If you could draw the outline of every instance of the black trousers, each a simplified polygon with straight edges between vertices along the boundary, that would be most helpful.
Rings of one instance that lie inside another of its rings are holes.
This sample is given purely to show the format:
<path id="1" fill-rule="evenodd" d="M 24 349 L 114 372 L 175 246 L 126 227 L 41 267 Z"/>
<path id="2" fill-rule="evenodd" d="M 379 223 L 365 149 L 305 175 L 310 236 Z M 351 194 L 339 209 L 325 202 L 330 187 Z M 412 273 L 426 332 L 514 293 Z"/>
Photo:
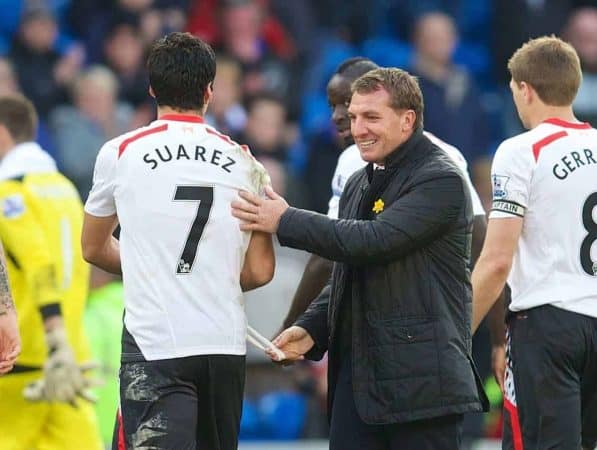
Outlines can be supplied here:
<path id="1" fill-rule="evenodd" d="M 508 322 L 507 366 L 505 384 L 503 449 L 508 450 L 578 449 L 582 446 L 587 449 L 593 449 L 597 441 L 597 319 L 551 306 L 546 305 L 512 314 Z"/>
<path id="2" fill-rule="evenodd" d="M 354 401 L 352 386 L 351 363 L 350 358 L 345 358 L 341 364 L 334 394 L 330 428 L 330 450 L 456 450 L 460 449 L 463 415 L 452 415 L 430 419 L 400 424 L 380 425 L 371 425 L 364 423 L 358 414 Z"/>
<path id="3" fill-rule="evenodd" d="M 112 446 L 114 450 L 154 449 L 159 450 L 237 450 L 245 376 L 245 357 L 232 355 L 206 355 L 153 361 L 123 362 L 120 371 L 120 413 Z"/>

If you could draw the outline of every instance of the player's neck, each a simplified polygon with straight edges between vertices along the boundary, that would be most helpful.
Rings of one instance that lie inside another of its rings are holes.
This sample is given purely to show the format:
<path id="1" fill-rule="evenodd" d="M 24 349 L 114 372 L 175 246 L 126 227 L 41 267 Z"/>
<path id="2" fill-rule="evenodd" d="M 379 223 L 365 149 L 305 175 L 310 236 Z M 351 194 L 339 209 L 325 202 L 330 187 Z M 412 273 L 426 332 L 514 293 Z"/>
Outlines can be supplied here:
<path id="1" fill-rule="evenodd" d="M 579 122 L 577 118 L 575 117 L 571 106 L 553 106 L 545 105 L 534 112 L 531 116 L 529 122 L 531 130 L 546 120 L 554 118 L 562 120 L 568 122 Z"/>
<path id="2" fill-rule="evenodd" d="M 203 110 L 184 110 L 176 109 L 166 106 L 159 106 L 157 110 L 157 115 L 158 119 L 166 115 L 188 115 L 200 117 L 204 117 L 205 111 Z"/>

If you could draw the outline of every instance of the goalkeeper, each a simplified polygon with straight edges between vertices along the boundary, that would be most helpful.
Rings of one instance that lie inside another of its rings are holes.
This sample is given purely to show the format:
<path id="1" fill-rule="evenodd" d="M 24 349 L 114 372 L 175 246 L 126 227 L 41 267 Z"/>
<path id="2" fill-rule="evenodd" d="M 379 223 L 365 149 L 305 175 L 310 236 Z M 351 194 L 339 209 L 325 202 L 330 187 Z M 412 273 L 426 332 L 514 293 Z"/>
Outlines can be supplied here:
<path id="1" fill-rule="evenodd" d="M 16 308 L 21 336 L 21 352 L 12 371 L 0 378 L 0 398 L 4 407 L 0 408 L 0 450 L 27 450 L 32 448 L 48 450 L 80 449 L 99 450 L 101 446 L 95 415 L 86 393 L 91 383 L 82 364 L 88 361 L 88 348 L 82 327 L 84 305 L 87 295 L 89 270 L 82 258 L 80 247 L 80 234 L 83 213 L 81 201 L 74 186 L 58 172 L 52 158 L 33 142 L 37 121 L 33 105 L 22 96 L 8 96 L 0 98 L 0 237 L 5 249 L 8 272 Z"/>

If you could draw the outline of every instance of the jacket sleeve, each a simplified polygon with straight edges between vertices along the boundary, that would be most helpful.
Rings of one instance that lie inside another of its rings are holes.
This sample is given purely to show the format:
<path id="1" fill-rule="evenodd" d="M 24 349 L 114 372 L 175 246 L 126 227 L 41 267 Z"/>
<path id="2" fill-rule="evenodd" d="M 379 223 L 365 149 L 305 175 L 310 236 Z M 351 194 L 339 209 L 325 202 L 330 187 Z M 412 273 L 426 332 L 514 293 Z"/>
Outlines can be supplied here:
<path id="1" fill-rule="evenodd" d="M 331 277 L 327 284 L 317 298 L 312 302 L 308 308 L 297 320 L 294 325 L 300 326 L 306 330 L 315 342 L 314 347 L 304 356 L 309 360 L 320 360 L 328 349 L 329 336 L 328 319 L 328 308 L 331 290 Z"/>
<path id="2" fill-rule="evenodd" d="M 413 184 L 406 193 L 394 201 L 373 220 L 333 220 L 324 215 L 290 207 L 281 218 L 277 234 L 281 245 L 308 251 L 332 260 L 356 265 L 373 264 L 381 264 L 401 258 L 413 251 L 425 246 L 442 234 L 457 221 L 466 201 L 461 177 L 457 174 L 447 173 L 440 176 L 426 177 Z"/>

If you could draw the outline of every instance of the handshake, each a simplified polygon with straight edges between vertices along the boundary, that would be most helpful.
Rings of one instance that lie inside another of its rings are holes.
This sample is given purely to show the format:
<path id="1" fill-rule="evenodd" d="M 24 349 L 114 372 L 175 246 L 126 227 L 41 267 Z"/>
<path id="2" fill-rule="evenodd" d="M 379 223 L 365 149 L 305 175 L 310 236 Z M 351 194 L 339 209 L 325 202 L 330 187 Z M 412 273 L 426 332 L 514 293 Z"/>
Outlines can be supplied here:
<path id="1" fill-rule="evenodd" d="M 100 385 L 102 381 L 92 378 L 88 378 L 85 373 L 97 367 L 95 363 L 78 364 L 67 340 L 65 330 L 60 327 L 47 332 L 46 336 L 49 349 L 49 356 L 43 368 L 43 376 L 25 387 L 23 394 L 28 401 L 63 402 L 76 406 L 76 399 L 80 397 L 91 402 L 97 401 L 89 391 L 90 388 Z"/>
<path id="2" fill-rule="evenodd" d="M 283 331 L 271 342 L 250 326 L 248 326 L 247 340 L 256 347 L 264 351 L 270 358 L 273 362 L 279 363 L 286 365 L 294 363 L 295 361 L 304 359 L 304 355 L 315 345 L 313 340 L 306 330 L 298 326 L 293 326 Z"/>

